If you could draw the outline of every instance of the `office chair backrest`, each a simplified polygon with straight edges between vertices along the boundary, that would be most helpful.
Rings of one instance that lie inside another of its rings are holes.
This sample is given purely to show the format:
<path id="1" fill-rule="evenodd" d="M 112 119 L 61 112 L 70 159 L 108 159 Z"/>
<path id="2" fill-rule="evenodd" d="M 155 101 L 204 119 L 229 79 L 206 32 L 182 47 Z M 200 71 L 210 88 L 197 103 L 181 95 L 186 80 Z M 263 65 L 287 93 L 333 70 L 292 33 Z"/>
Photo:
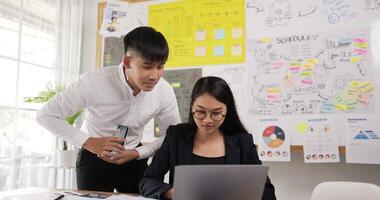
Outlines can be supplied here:
<path id="1" fill-rule="evenodd" d="M 367 183 L 353 182 L 324 182 L 317 185 L 314 189 L 312 193 L 311 200 L 362 200 L 366 199 L 371 200 L 380 199 L 380 187 L 376 185 Z"/>

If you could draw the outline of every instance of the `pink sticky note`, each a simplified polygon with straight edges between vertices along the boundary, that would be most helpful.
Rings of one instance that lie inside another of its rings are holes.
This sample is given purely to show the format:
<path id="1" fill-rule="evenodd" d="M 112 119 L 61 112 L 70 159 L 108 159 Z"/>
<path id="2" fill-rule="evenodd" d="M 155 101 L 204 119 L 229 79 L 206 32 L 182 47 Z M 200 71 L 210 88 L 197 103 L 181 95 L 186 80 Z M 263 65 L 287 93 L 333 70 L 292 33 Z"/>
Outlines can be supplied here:
<path id="1" fill-rule="evenodd" d="M 367 43 L 367 39 L 363 38 L 355 38 L 353 39 L 355 43 Z"/>
<path id="2" fill-rule="evenodd" d="M 305 84 L 310 85 L 312 84 L 312 80 L 304 79 L 305 80 L 301 80 L 301 83 Z"/>
<path id="3" fill-rule="evenodd" d="M 369 52 L 365 49 L 356 48 L 354 51 L 359 55 L 367 55 L 368 53 Z"/>

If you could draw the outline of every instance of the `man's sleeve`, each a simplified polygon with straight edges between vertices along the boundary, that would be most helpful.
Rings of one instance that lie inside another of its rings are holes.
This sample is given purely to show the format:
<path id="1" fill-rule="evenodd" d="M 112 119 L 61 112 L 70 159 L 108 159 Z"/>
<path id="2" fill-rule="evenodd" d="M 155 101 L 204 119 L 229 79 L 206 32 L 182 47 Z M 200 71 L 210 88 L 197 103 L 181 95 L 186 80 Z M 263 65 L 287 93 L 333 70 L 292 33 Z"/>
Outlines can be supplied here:
<path id="1" fill-rule="evenodd" d="M 165 137 L 165 134 L 167 129 L 169 125 L 175 125 L 182 122 L 181 121 L 178 106 L 174 92 L 174 91 L 171 87 L 170 89 L 165 96 L 165 99 L 163 103 L 160 111 L 157 116 L 159 121 L 160 137 L 153 141 L 152 143 L 138 147 L 134 150 L 136 150 L 139 152 L 140 156 L 138 159 L 144 159 L 153 155 L 156 150 L 160 147 Z"/>
<path id="2" fill-rule="evenodd" d="M 72 126 L 67 123 L 66 118 L 85 108 L 88 101 L 89 95 L 88 89 L 86 83 L 82 81 L 78 81 L 70 86 L 64 91 L 58 94 L 47 102 L 37 113 L 37 118 L 38 123 L 47 129 L 52 133 L 57 136 L 63 139 L 79 148 L 82 147 L 83 144 L 90 136 L 79 129 Z"/>

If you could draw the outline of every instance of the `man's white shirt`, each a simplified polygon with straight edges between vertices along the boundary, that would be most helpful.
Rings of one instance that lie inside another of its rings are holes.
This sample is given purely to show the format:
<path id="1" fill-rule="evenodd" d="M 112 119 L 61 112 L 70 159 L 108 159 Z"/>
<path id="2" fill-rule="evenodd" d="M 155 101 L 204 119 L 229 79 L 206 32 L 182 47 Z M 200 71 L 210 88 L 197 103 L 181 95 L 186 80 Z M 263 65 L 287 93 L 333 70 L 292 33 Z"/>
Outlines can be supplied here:
<path id="1" fill-rule="evenodd" d="M 80 148 L 89 137 L 115 136 L 118 130 L 118 125 L 128 126 L 128 131 L 127 140 L 124 145 L 126 149 L 134 149 L 138 151 L 140 155 L 139 159 L 143 159 L 149 157 L 160 147 L 165 135 L 166 129 L 170 126 L 181 122 L 175 95 L 173 89 L 167 81 L 161 78 L 152 91 L 147 92 L 141 91 L 134 97 L 132 89 L 126 81 L 122 63 L 117 67 L 113 67 L 107 68 L 81 76 L 79 80 L 71 85 L 64 91 L 54 97 L 39 110 L 37 114 L 37 121 L 54 134 L 58 136 Z M 160 132 L 162 136 L 151 143 L 138 147 L 136 146 L 141 142 L 145 125 L 155 116 L 159 118 L 159 124 Z M 66 117 L 75 113 L 85 108 L 84 121 L 80 130 L 66 123 Z"/>

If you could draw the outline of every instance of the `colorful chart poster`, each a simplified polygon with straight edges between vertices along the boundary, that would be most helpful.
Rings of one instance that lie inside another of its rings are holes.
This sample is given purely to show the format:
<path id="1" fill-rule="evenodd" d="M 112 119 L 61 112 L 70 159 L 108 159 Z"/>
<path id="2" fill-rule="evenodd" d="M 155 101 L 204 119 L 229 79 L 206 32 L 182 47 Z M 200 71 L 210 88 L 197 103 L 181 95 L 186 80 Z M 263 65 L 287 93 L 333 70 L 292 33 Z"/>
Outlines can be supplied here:
<path id="1" fill-rule="evenodd" d="M 259 120 L 259 141 L 258 145 L 259 145 L 258 151 L 259 157 L 262 161 L 290 161 L 290 134 L 286 131 L 288 130 L 287 126 L 285 122 L 276 118 L 263 118 Z"/>
<path id="2" fill-rule="evenodd" d="M 379 119 L 364 117 L 359 117 L 355 118 L 347 118 L 346 125 L 346 163 L 355 163 L 376 164 L 380 164 L 380 132 Z"/>
<path id="3" fill-rule="evenodd" d="M 159 4 L 149 6 L 149 13 L 148 24 L 164 34 L 169 43 L 170 53 L 167 65 L 168 67 L 189 66 L 194 66 L 216 64 L 220 64 L 241 63 L 245 61 L 245 0 L 239 0 L 233 1 L 225 0 L 190 0 Z"/>
<path id="4" fill-rule="evenodd" d="M 272 38 L 265 38 L 249 40 L 247 49 L 248 79 L 250 86 L 247 91 L 247 99 L 248 111 L 252 115 L 295 114 L 362 113 L 368 113 L 374 110 L 374 97 L 375 84 L 373 83 L 372 70 L 370 63 L 371 57 L 369 42 L 369 33 L 357 31 L 353 33 L 309 34 L 301 35 L 283 36 Z"/>
<path id="5" fill-rule="evenodd" d="M 304 133 L 304 145 L 303 143 L 304 159 L 305 163 L 320 163 L 335 162 L 339 162 L 339 157 L 338 136 L 336 128 L 333 121 L 326 117 L 327 118 L 311 118 L 304 122 L 299 123 L 296 128 L 299 133 Z"/>

